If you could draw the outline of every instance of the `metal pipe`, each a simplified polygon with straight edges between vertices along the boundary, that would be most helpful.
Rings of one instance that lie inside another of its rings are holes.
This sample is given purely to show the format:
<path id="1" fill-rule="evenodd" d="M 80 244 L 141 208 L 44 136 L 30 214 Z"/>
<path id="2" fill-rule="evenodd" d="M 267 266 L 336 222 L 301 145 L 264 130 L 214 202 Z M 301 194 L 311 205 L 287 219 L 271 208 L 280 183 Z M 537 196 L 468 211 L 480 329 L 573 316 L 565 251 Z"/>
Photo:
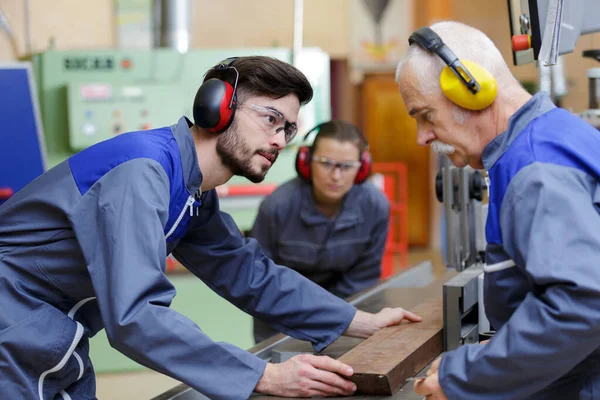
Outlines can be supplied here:
<path id="1" fill-rule="evenodd" d="M 454 236 L 456 231 L 455 227 L 456 223 L 453 210 L 454 190 L 453 173 L 450 161 L 448 157 L 444 156 L 443 159 L 442 173 L 443 181 L 443 202 L 445 211 L 446 227 L 445 225 L 446 235 L 446 250 L 447 266 L 457 268 L 456 261 L 455 240 Z"/>
<path id="2" fill-rule="evenodd" d="M 292 61 L 294 66 L 298 67 L 298 58 L 303 46 L 303 4 L 304 4 L 303 0 L 294 0 L 294 14 L 293 37 L 293 48 Z"/>
<path id="3" fill-rule="evenodd" d="M 589 88 L 589 109 L 600 109 L 600 68 L 592 68 L 587 71 L 588 82 Z"/>
<path id="4" fill-rule="evenodd" d="M 153 15 L 153 43 L 154 47 L 166 47 L 175 49 L 182 53 L 189 51 L 190 37 L 190 17 L 191 9 L 189 0 L 154 0 L 152 13 Z"/>
<path id="5" fill-rule="evenodd" d="M 539 65 L 539 90 L 545 92 L 551 99 L 553 94 L 552 92 L 551 66 Z"/>
<path id="6" fill-rule="evenodd" d="M 457 170 L 459 175 L 458 184 L 459 191 L 458 196 L 459 207 L 458 208 L 460 221 L 459 222 L 461 242 L 461 246 L 458 250 L 458 262 L 457 264 L 459 273 L 465 269 L 471 255 L 471 246 L 470 225 L 469 221 L 470 211 L 469 172 L 465 167 Z"/>
<path id="7" fill-rule="evenodd" d="M 152 35 L 151 39 L 152 43 L 152 47 L 155 48 L 161 47 L 161 37 L 160 33 L 161 29 L 162 13 L 162 0 L 153 0 L 151 10 L 151 25 Z"/>

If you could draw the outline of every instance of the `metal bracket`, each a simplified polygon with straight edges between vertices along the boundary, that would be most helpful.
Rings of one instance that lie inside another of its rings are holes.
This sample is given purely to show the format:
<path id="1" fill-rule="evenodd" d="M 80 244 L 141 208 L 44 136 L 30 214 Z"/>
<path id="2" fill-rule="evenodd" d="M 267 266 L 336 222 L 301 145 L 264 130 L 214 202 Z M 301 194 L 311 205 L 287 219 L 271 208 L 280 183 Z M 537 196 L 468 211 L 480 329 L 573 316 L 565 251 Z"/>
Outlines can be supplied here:
<path id="1" fill-rule="evenodd" d="M 479 319 L 478 310 L 478 299 L 479 275 L 483 273 L 483 264 L 475 264 L 462 272 L 443 285 L 443 322 L 444 326 L 443 339 L 443 347 L 444 351 L 451 351 L 463 344 L 474 343 L 479 343 L 479 334 L 478 323 Z"/>

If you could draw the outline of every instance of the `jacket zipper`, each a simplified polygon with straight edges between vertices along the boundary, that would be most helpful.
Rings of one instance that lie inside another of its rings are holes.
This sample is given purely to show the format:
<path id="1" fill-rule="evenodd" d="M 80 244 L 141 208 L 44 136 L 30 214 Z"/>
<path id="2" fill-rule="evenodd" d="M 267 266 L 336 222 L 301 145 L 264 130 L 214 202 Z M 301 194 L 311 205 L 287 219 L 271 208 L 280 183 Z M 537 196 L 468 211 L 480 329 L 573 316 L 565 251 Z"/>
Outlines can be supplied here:
<path id="1" fill-rule="evenodd" d="M 170 230 L 167 234 L 165 239 L 167 239 L 172 235 L 183 218 L 185 213 L 190 206 L 194 203 L 194 196 L 189 196 L 189 197 L 186 202 L 185 205 L 177 219 Z"/>

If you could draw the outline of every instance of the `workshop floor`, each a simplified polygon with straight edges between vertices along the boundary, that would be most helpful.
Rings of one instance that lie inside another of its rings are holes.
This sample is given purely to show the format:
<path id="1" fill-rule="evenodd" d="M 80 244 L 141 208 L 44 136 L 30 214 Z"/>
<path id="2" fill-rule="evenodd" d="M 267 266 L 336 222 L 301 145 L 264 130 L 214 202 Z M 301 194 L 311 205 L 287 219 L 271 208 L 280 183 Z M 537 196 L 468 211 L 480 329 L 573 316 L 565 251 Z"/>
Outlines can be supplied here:
<path id="1" fill-rule="evenodd" d="M 147 400 L 179 384 L 176 380 L 152 371 L 145 371 L 141 372 L 137 372 L 113 374 L 107 373 L 97 374 L 97 396 L 99 400 L 119 400 L 123 399 L 134 400 Z M 444 272 L 444 266 L 440 251 L 420 250 L 410 250 L 408 265 L 413 266 L 422 261 L 431 260 L 434 266 L 434 274 L 438 275 Z M 196 279 L 191 274 L 189 279 Z M 399 266 L 396 270 L 400 271 Z"/>

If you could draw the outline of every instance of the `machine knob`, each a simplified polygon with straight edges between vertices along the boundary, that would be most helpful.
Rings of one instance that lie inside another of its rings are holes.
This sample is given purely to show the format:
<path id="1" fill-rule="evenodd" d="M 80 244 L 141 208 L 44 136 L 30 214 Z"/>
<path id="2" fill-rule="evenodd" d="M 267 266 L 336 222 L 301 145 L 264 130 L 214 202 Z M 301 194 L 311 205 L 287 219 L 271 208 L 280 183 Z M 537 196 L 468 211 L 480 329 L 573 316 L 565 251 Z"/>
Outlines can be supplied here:
<path id="1" fill-rule="evenodd" d="M 470 177 L 469 182 L 469 194 L 470 198 L 475 200 L 482 201 L 484 192 L 487 186 L 486 185 L 485 179 L 483 175 L 480 171 L 473 171 Z"/>
<path id="2" fill-rule="evenodd" d="M 527 50 L 531 48 L 531 40 L 529 35 L 525 34 L 520 34 L 522 35 L 514 35 L 512 38 L 512 47 L 515 52 Z"/>
<path id="3" fill-rule="evenodd" d="M 442 172 L 441 170 L 437 172 L 436 177 L 435 184 L 436 196 L 439 202 L 443 202 L 443 181 Z"/>

